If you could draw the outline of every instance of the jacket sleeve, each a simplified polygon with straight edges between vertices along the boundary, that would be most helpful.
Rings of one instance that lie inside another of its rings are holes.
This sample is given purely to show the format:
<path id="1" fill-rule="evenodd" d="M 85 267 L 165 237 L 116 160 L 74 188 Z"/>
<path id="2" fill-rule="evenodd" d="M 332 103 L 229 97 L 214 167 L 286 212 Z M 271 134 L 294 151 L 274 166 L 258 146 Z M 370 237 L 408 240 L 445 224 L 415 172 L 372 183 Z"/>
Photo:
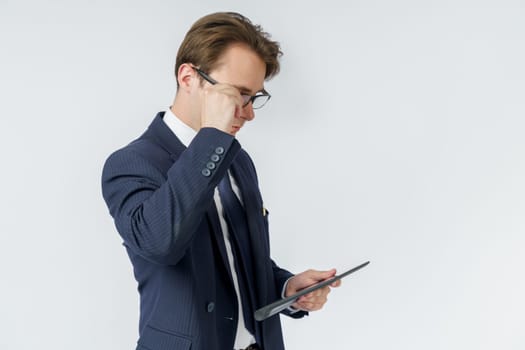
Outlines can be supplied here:
<path id="1" fill-rule="evenodd" d="M 206 211 L 212 203 L 214 189 L 225 174 L 228 168 L 240 149 L 239 143 L 230 135 L 213 128 L 203 128 L 198 133 L 186 150 L 182 153 L 166 173 L 162 172 L 152 159 L 156 156 L 148 153 L 140 142 L 134 143 L 112 154 L 105 163 L 102 176 L 102 192 L 117 229 L 128 248 L 146 259 L 160 264 L 171 265 L 176 264 L 184 254 Z"/>
<path id="2" fill-rule="evenodd" d="M 284 289 L 286 282 L 295 275 L 288 271 L 277 266 L 272 259 L 272 265 L 274 277 L 278 295 L 285 297 L 284 296 Z M 306 311 L 298 310 L 292 310 L 291 308 L 287 308 L 280 312 L 283 314 L 293 318 L 301 318 L 310 314 Z"/>

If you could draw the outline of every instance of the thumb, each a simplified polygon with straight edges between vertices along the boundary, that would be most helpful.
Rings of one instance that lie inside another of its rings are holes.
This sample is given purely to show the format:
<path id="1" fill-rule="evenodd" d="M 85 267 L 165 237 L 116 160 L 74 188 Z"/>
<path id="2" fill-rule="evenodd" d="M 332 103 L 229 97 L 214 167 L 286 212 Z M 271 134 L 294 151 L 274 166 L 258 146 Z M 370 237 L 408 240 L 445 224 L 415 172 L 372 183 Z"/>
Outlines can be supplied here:
<path id="1" fill-rule="evenodd" d="M 336 272 L 336 270 L 334 267 L 333 269 L 324 271 L 318 271 L 318 273 L 315 277 L 319 280 L 324 280 L 326 279 L 334 276 Z"/>

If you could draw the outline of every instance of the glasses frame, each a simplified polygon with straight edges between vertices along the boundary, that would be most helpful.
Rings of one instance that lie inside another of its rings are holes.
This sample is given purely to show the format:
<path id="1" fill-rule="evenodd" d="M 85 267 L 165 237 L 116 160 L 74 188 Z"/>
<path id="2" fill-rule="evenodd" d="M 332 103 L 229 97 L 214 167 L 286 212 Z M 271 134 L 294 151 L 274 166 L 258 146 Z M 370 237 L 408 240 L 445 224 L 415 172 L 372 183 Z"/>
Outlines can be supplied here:
<path id="1" fill-rule="evenodd" d="M 249 95 L 241 93 L 241 97 L 243 98 L 244 102 L 243 107 L 247 106 L 251 101 L 252 105 L 252 109 L 259 109 L 261 108 L 270 100 L 271 96 L 267 91 L 263 89 L 262 91 L 258 92 L 258 94 L 256 95 Z M 193 69 L 205 80 L 211 84 L 214 85 L 219 84 L 217 83 L 219 82 L 212 78 L 206 73 L 200 69 L 196 67 L 192 66 Z M 254 107 L 254 101 L 260 97 L 265 97 L 266 99 L 262 105 L 257 107 Z"/>

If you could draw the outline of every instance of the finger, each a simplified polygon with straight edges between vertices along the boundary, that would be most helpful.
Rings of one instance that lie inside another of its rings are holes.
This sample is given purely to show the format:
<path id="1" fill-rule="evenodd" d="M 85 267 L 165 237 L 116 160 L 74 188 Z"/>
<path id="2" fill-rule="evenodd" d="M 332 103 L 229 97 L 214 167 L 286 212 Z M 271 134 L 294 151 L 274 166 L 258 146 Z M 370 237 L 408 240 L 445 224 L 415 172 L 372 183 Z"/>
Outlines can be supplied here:
<path id="1" fill-rule="evenodd" d="M 322 299 L 324 300 L 318 300 L 310 302 L 302 302 L 297 304 L 299 304 L 299 308 L 308 311 L 314 311 L 318 310 L 322 308 L 326 302 L 326 299 Z"/>
<path id="2" fill-rule="evenodd" d="M 239 103 L 242 105 L 242 98 L 240 93 L 239 90 L 232 86 L 227 84 L 216 84 L 206 88 L 205 91 L 209 93 L 216 93 L 220 94 L 225 95 L 234 99 L 236 104 Z"/>
<path id="3" fill-rule="evenodd" d="M 332 270 L 320 271 L 315 271 L 316 275 L 316 278 L 319 280 L 324 280 L 334 276 L 336 272 L 336 269 L 330 269 Z"/>
<path id="4" fill-rule="evenodd" d="M 298 303 L 299 310 L 300 309 L 307 311 L 313 311 L 315 304 L 310 302 L 301 302 L 303 303 Z"/>
<path id="5" fill-rule="evenodd" d="M 331 284 L 331 287 L 337 287 L 341 286 L 342 282 L 341 280 L 338 280 L 334 282 Z"/>
<path id="6" fill-rule="evenodd" d="M 330 294 L 331 288 L 328 286 L 324 286 L 326 287 L 321 288 L 318 290 L 316 292 L 315 296 L 318 297 L 326 296 L 329 292 Z"/>
<path id="7" fill-rule="evenodd" d="M 236 88 L 230 85 L 226 84 L 217 84 L 213 86 L 212 87 L 216 86 L 219 90 L 222 93 L 232 97 L 236 99 L 236 102 L 240 103 L 242 105 L 243 102 L 240 91 Z"/>
<path id="8" fill-rule="evenodd" d="M 326 300 L 327 296 L 331 291 L 330 287 L 327 286 L 315 291 L 307 294 L 299 298 L 298 302 L 315 302 L 318 300 Z"/>
<path id="9" fill-rule="evenodd" d="M 296 302 L 301 303 L 315 303 L 313 304 L 319 303 L 323 303 L 327 301 L 328 296 L 328 292 L 308 298 L 301 298 Z"/>

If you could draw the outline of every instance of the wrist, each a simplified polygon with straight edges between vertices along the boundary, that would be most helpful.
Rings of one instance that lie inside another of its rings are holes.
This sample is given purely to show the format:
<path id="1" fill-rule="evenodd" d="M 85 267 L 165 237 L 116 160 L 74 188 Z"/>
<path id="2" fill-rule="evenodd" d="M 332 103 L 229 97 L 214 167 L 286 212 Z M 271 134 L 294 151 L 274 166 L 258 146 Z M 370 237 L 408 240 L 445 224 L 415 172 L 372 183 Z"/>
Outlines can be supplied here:
<path id="1" fill-rule="evenodd" d="M 219 123 L 207 121 L 201 123 L 201 129 L 204 128 L 214 128 L 226 133 L 230 134 L 230 127 L 227 125 L 226 125 Z"/>

